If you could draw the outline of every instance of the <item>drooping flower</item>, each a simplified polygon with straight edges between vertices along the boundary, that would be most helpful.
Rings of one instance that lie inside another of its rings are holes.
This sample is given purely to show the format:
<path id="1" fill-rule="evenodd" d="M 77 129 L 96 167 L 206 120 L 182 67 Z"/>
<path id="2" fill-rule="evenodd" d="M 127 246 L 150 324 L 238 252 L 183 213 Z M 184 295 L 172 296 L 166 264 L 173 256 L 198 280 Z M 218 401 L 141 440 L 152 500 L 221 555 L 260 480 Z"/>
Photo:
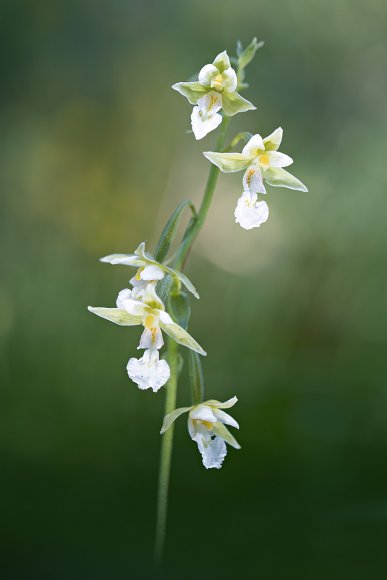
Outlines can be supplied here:
<path id="1" fill-rule="evenodd" d="M 152 388 L 153 392 L 157 392 L 169 379 L 170 375 L 170 369 L 166 360 L 159 360 L 159 351 L 156 349 L 147 349 L 141 358 L 130 358 L 127 365 L 127 370 L 129 378 L 136 383 L 141 390 Z"/>
<path id="2" fill-rule="evenodd" d="M 120 292 L 117 299 L 117 308 L 88 307 L 89 311 L 103 318 L 122 326 L 131 326 L 142 325 L 144 328 L 138 348 L 152 350 L 161 348 L 164 343 L 162 334 L 162 330 L 171 337 L 178 343 L 189 348 L 202 355 L 207 355 L 201 347 L 193 338 L 189 333 L 172 320 L 169 314 L 165 311 L 165 307 L 163 303 L 157 295 L 153 284 L 148 284 L 141 300 L 133 298 L 131 290 L 125 289 Z"/>
<path id="3" fill-rule="evenodd" d="M 257 109 L 252 103 L 242 97 L 236 92 L 238 84 L 236 72 L 231 66 L 226 50 L 217 56 L 212 64 L 205 65 L 199 72 L 198 81 L 192 82 L 178 82 L 171 87 L 185 96 L 192 105 L 196 105 L 193 110 L 191 118 L 192 129 L 197 140 L 201 139 L 220 124 L 222 119 L 218 112 L 221 108 L 227 116 L 232 116 L 237 113 Z"/>
<path id="4" fill-rule="evenodd" d="M 163 278 L 165 274 L 170 274 L 180 286 L 182 283 L 196 298 L 200 298 L 194 286 L 187 276 L 181 272 L 171 268 L 164 264 L 157 262 L 153 256 L 145 250 L 145 242 L 142 242 L 135 251 L 134 254 L 114 254 L 106 256 L 100 259 L 101 262 L 108 263 L 115 265 L 124 265 L 136 267 L 138 268 L 136 275 L 129 282 L 134 286 L 132 298 L 137 298 L 142 299 L 146 289 L 151 282 L 154 285 Z"/>
<path id="5" fill-rule="evenodd" d="M 239 429 L 238 423 L 227 413 L 222 410 L 223 409 L 232 407 L 238 401 L 236 396 L 223 403 L 216 400 L 209 400 L 194 406 L 180 408 L 176 409 L 165 417 L 161 431 L 161 434 L 165 433 L 179 416 L 185 413 L 189 413 L 188 418 L 188 430 L 191 437 L 197 444 L 202 457 L 203 465 L 207 468 L 220 468 L 227 453 L 226 443 L 239 450 L 240 446 L 225 425 L 229 425 Z"/>
<path id="6" fill-rule="evenodd" d="M 278 151 L 280 145 L 282 140 L 283 130 L 279 127 L 271 134 L 264 139 L 258 134 L 254 135 L 243 148 L 242 153 L 203 152 L 204 156 L 215 165 L 224 173 L 246 170 L 243 179 L 244 190 L 253 193 L 266 193 L 263 181 L 270 185 L 277 187 L 284 187 L 301 191 L 308 191 L 305 185 L 299 180 L 283 168 L 290 165 L 294 162 L 291 157 Z"/>
<path id="7" fill-rule="evenodd" d="M 237 203 L 234 214 L 236 223 L 240 224 L 241 227 L 247 230 L 257 227 L 266 222 L 269 216 L 269 209 L 267 203 L 264 201 L 257 201 L 257 194 L 249 191 L 244 191 Z"/>

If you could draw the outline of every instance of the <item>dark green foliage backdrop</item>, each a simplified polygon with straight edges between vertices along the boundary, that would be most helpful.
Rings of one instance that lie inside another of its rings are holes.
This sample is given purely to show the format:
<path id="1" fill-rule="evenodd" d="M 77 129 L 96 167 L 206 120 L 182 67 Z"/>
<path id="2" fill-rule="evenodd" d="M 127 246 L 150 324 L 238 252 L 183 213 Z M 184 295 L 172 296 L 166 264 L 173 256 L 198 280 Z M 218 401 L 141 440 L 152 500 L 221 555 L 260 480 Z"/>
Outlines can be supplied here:
<path id="1" fill-rule="evenodd" d="M 28 2 L 15 0 L 1 3 L 0 231 L 1 459 L 1 579 L 50 580 L 153 578 L 151 564 L 160 428 L 164 395 L 139 392 L 126 376 L 125 365 L 137 345 L 138 330 L 118 328 L 89 315 L 86 305 L 112 305 L 119 290 L 127 285 L 128 270 L 99 264 L 98 257 L 115 251 L 129 251 L 146 238 L 153 245 L 166 218 L 181 198 L 199 199 L 209 166 L 200 153 L 213 147 L 212 135 L 198 143 L 188 134 L 190 107 L 169 85 L 187 78 L 226 47 L 231 53 L 238 37 L 247 43 L 255 34 L 267 42 L 247 71 L 251 87 L 246 94 L 259 109 L 236 117 L 230 131 L 246 130 L 267 134 L 280 124 L 286 130 L 282 150 L 295 158 L 294 174 L 309 185 L 309 194 L 271 188 L 267 198 L 272 216 L 260 230 L 245 232 L 233 223 L 233 209 L 240 192 L 240 175 L 221 177 L 209 219 L 187 269 L 202 298 L 193 304 L 191 332 L 210 353 L 204 365 L 209 396 L 223 399 L 238 394 L 234 416 L 240 421 L 242 452 L 230 451 L 222 470 L 205 472 L 182 419 L 176 428 L 165 578 L 249 578 L 313 580 L 379 580 L 385 576 L 387 520 L 387 365 L 386 90 L 386 5 L 383 0 L 209 1 L 90 1 Z M 181 381 L 178 404 L 188 404 L 188 386 Z"/>

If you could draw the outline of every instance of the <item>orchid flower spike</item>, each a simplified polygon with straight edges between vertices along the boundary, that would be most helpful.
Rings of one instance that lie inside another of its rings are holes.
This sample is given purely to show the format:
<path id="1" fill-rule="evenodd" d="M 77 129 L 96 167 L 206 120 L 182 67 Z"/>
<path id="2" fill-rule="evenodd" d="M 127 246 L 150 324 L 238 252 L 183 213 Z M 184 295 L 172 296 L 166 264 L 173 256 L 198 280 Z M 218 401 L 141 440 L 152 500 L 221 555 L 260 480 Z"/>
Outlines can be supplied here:
<path id="1" fill-rule="evenodd" d="M 279 127 L 271 134 L 263 139 L 259 134 L 253 135 L 240 153 L 204 152 L 204 156 L 223 172 L 227 173 L 245 170 L 243 178 L 243 193 L 238 202 L 235 212 L 236 222 L 246 229 L 257 227 L 267 220 L 269 212 L 265 201 L 257 202 L 257 194 L 266 194 L 266 190 L 263 182 L 276 187 L 282 187 L 302 191 L 308 191 L 306 186 L 294 176 L 283 168 L 294 163 L 291 157 L 278 151 L 284 131 Z"/>
<path id="2" fill-rule="evenodd" d="M 135 251 L 134 254 L 114 254 L 106 256 L 100 259 L 101 262 L 117 265 L 117 264 L 137 267 L 138 269 L 135 275 L 129 282 L 133 285 L 132 298 L 142 299 L 146 289 L 150 283 L 155 286 L 159 280 L 163 279 L 166 273 L 171 275 L 175 280 L 179 286 L 182 285 L 197 298 L 199 298 L 198 292 L 192 283 L 185 274 L 169 267 L 164 264 L 157 262 L 153 256 L 145 250 L 145 242 L 142 242 Z"/>
<path id="3" fill-rule="evenodd" d="M 160 433 L 162 434 L 166 432 L 177 418 L 184 413 L 188 413 L 188 430 L 191 437 L 197 444 L 202 457 L 203 466 L 207 468 L 220 468 L 227 453 L 226 443 L 239 450 L 240 446 L 225 425 L 229 425 L 239 429 L 238 423 L 227 413 L 222 410 L 223 409 L 232 407 L 238 401 L 236 396 L 223 403 L 216 400 L 209 400 L 194 406 L 179 408 L 165 416 L 162 428 Z"/>
<path id="4" fill-rule="evenodd" d="M 198 81 L 192 82 L 181 82 L 175 84 L 171 87 L 187 98 L 191 105 L 195 105 L 191 117 L 192 130 L 197 140 L 201 139 L 218 127 L 222 120 L 222 116 L 217 112 L 222 109 L 227 116 L 232 116 L 237 113 L 257 109 L 252 103 L 242 97 L 236 92 L 238 84 L 237 75 L 235 71 L 231 66 L 226 50 L 217 56 L 212 64 L 205 65 L 199 72 Z"/>
<path id="5" fill-rule="evenodd" d="M 120 292 L 117 299 L 117 308 L 88 307 L 89 311 L 103 318 L 122 326 L 131 326 L 142 325 L 144 328 L 138 348 L 141 349 L 159 349 L 163 346 L 164 342 L 162 334 L 162 330 L 180 344 L 187 347 L 204 356 L 205 352 L 189 333 L 172 320 L 169 314 L 165 311 L 165 307 L 163 303 L 156 293 L 154 286 L 149 283 L 144 293 L 142 300 L 133 298 L 131 289 L 125 289 Z"/>

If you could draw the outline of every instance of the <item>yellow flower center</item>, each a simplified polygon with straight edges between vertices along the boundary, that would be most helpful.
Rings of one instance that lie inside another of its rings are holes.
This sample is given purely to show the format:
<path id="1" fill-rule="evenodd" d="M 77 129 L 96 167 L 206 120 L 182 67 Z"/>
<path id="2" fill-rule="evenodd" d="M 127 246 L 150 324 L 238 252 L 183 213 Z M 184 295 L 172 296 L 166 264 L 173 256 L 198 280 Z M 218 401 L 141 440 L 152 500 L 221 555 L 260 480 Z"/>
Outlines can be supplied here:
<path id="1" fill-rule="evenodd" d="M 213 422 L 208 421 L 204 421 L 204 420 L 200 422 L 209 430 L 212 430 L 213 428 L 213 424 L 214 426 Z"/>
<path id="2" fill-rule="evenodd" d="M 270 159 L 268 154 L 267 153 L 263 153 L 265 154 L 260 155 L 259 160 L 260 165 L 267 167 L 270 165 Z"/>
<path id="3" fill-rule="evenodd" d="M 146 317 L 144 323 L 145 328 L 146 328 L 152 332 L 152 335 L 154 330 L 157 332 L 157 320 L 155 316 L 151 314 L 147 316 Z"/>
<path id="4" fill-rule="evenodd" d="M 223 88 L 223 78 L 221 74 L 220 73 L 214 77 L 211 83 L 211 86 L 217 90 L 222 90 Z"/>

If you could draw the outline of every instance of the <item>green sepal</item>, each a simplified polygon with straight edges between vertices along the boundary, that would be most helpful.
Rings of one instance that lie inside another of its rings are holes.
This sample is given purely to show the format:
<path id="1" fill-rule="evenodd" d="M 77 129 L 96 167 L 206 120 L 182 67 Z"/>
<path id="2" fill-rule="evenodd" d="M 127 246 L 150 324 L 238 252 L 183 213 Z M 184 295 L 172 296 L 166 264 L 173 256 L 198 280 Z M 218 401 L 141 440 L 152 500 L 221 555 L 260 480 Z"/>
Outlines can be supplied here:
<path id="1" fill-rule="evenodd" d="M 189 351 L 188 357 L 188 370 L 190 383 L 192 402 L 194 406 L 202 402 L 203 402 L 204 394 L 204 381 L 201 360 L 198 354 L 193 351 Z"/>
<path id="2" fill-rule="evenodd" d="M 251 110 L 255 110 L 256 108 L 251 102 L 244 98 L 236 92 L 229 93 L 224 91 L 222 97 L 222 106 L 224 113 L 228 116 L 233 116 L 239 112 L 243 112 Z"/>
<path id="3" fill-rule="evenodd" d="M 171 292 L 169 299 L 169 312 L 174 320 L 185 330 L 187 330 L 189 320 L 191 312 L 191 309 L 188 294 L 185 292 Z"/>
<path id="4" fill-rule="evenodd" d="M 213 429 L 213 433 L 218 436 L 220 437 L 227 443 L 236 449 L 240 449 L 241 447 L 239 444 L 224 424 L 219 421 L 214 424 Z"/>
<path id="5" fill-rule="evenodd" d="M 165 433 L 171 426 L 176 419 L 181 415 L 185 413 L 190 411 L 193 407 L 184 407 L 176 409 L 164 417 L 163 424 L 160 433 L 161 434 Z"/>
<path id="6" fill-rule="evenodd" d="M 198 100 L 211 90 L 209 87 L 204 87 L 198 82 L 180 82 L 173 85 L 172 84 L 172 88 L 177 91 L 181 94 L 188 99 L 189 103 L 196 106 Z"/>
<path id="7" fill-rule="evenodd" d="M 156 249 L 155 256 L 156 261 L 161 262 L 164 260 L 176 235 L 180 219 L 183 212 L 186 208 L 190 208 L 194 216 L 197 216 L 196 211 L 191 201 L 185 200 L 179 204 L 172 214 L 167 222 L 161 235 Z"/>
<path id="8" fill-rule="evenodd" d="M 98 316 L 116 324 L 122 326 L 131 326 L 140 325 L 142 322 L 142 316 L 137 316 L 129 314 L 126 310 L 122 309 L 114 308 L 96 307 L 88 306 L 88 310 Z"/>

